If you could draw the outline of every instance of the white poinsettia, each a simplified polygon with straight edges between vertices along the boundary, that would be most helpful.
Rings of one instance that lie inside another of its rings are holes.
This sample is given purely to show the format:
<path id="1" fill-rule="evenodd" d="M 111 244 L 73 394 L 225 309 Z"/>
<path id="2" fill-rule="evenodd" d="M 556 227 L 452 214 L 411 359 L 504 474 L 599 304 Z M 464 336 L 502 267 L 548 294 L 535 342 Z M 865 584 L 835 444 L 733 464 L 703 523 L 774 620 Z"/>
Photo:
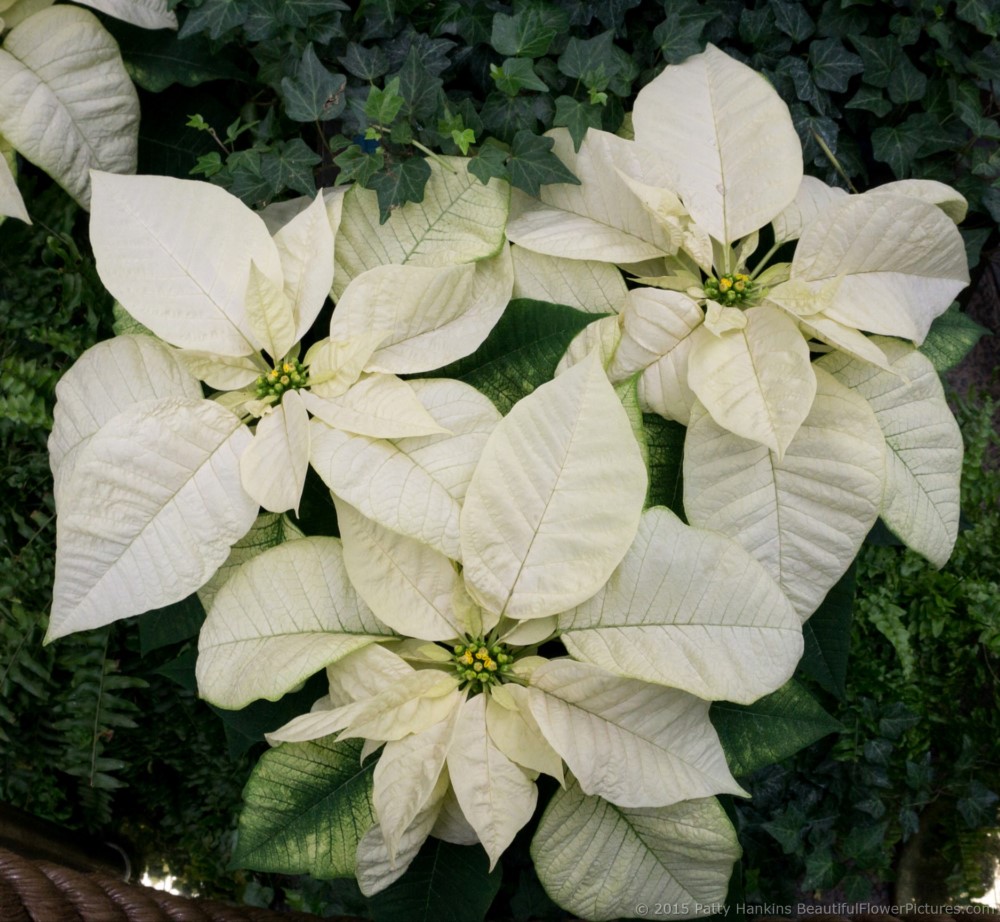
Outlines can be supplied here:
<path id="1" fill-rule="evenodd" d="M 484 339 L 509 298 L 511 281 L 507 248 L 480 263 L 437 268 L 381 267 L 362 272 L 343 292 L 328 336 L 301 355 L 300 340 L 311 331 L 329 293 L 334 275 L 334 233 L 343 200 L 343 190 L 280 209 L 286 218 L 272 234 L 262 218 L 217 186 L 162 177 L 95 173 L 91 237 L 101 278 L 128 313 L 155 335 L 118 337 L 87 352 L 61 382 L 51 447 L 60 525 L 55 593 L 49 638 L 96 626 L 177 601 L 204 585 L 255 521 L 258 505 L 275 514 L 298 508 L 312 451 L 313 434 L 347 433 L 359 439 L 413 441 L 443 434 L 455 419 L 453 409 L 425 406 L 423 382 L 410 385 L 393 372 L 426 370 L 468 354 Z M 398 291 L 380 280 L 383 268 L 432 274 L 415 286 L 411 276 L 395 279 Z M 116 502 L 114 528 L 94 529 L 86 523 L 107 514 Z M 366 304 L 372 311 L 370 324 L 356 322 Z M 200 380 L 216 392 L 205 401 Z M 487 423 L 497 417 L 490 405 Z"/>
<path id="2" fill-rule="evenodd" d="M 655 829 L 659 838 L 630 840 L 633 857 L 659 867 L 666 881 L 687 878 L 686 866 L 673 856 L 694 846 L 680 819 L 685 810 L 698 809 L 728 862 L 710 861 L 697 891 L 721 899 L 737 848 L 725 815 L 700 800 L 716 793 L 743 793 L 730 774 L 707 711 L 712 698 L 751 701 L 786 682 L 802 651 L 798 616 L 763 567 L 729 539 L 686 526 L 663 507 L 641 512 L 647 479 L 629 419 L 594 353 L 518 403 L 504 420 L 495 421 L 461 493 L 458 539 L 463 566 L 435 546 L 382 525 L 337 499 L 341 539 L 304 539 L 265 553 L 233 574 L 217 595 L 201 636 L 198 669 L 201 694 L 219 706 L 240 707 L 256 696 L 277 697 L 326 661 L 331 693 L 315 709 L 270 735 L 273 743 L 337 736 L 366 738 L 368 752 L 383 746 L 373 778 L 376 823 L 359 845 L 357 875 L 365 893 L 377 892 L 402 875 L 428 835 L 484 846 L 493 864 L 534 812 L 540 771 L 571 785 L 576 799 L 617 805 L 603 822 Z M 640 896 L 609 845 L 607 884 L 594 918 L 611 918 Z M 429 508 L 433 487 L 413 480 L 410 502 Z M 458 382 L 427 382 L 457 402 Z M 547 885 L 558 889 L 566 868 L 554 865 Z M 438 436 L 442 453 L 467 435 Z M 338 598 L 356 591 L 349 619 Z M 295 608 L 273 604 L 279 598 L 299 599 Z M 281 669 L 258 669 L 273 658 Z M 343 567 L 338 578 L 319 575 Z"/>

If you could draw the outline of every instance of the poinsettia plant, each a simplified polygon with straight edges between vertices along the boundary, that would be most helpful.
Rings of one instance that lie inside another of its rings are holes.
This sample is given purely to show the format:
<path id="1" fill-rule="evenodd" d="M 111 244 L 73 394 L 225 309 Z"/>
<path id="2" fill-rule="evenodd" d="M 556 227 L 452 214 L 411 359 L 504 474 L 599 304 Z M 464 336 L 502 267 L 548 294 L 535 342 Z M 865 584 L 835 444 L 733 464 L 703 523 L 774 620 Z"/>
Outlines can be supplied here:
<path id="1" fill-rule="evenodd" d="M 224 709 L 280 698 L 320 673 L 327 689 L 310 711 L 276 727 L 247 791 L 237 859 L 257 869 L 356 877 L 366 895 L 392 888 L 430 840 L 484 848 L 491 869 L 538 811 L 541 774 L 557 786 L 535 827 L 531 852 L 541 884 L 558 904 L 590 920 L 633 915 L 641 903 L 677 904 L 688 915 L 708 915 L 723 900 L 740 845 L 718 795 L 744 796 L 709 712 L 713 700 L 745 705 L 786 688 L 804 649 L 802 626 L 844 572 L 879 515 L 902 540 L 942 565 L 957 532 L 961 441 L 932 366 L 916 347 L 968 278 L 960 239 L 961 197 L 937 183 L 903 183 L 853 197 L 802 175 L 801 151 L 786 108 L 761 77 L 714 49 L 666 70 L 638 95 L 631 139 L 590 130 L 577 151 L 561 131 L 553 139 L 581 185 L 545 188 L 538 201 L 471 177 L 460 158 L 435 160 L 423 203 L 406 204 L 382 224 L 374 194 L 355 186 L 253 212 L 218 188 L 190 181 L 95 174 L 91 233 L 100 276 L 123 308 L 122 335 L 89 350 L 61 381 L 50 446 L 59 514 L 57 573 L 49 639 L 166 606 L 198 592 L 208 612 L 199 640 L 197 678 L 202 697 Z M 310 465 L 333 497 L 324 534 L 303 535 L 288 516 L 300 513 Z M 682 464 L 663 465 L 663 416 L 685 427 Z"/>

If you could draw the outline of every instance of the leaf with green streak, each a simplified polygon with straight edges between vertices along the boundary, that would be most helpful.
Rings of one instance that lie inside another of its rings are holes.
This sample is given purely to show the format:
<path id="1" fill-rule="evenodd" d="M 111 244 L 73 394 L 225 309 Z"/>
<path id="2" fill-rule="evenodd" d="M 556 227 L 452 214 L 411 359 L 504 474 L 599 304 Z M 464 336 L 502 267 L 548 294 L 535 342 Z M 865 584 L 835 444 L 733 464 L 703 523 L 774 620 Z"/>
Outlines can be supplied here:
<path id="1" fill-rule="evenodd" d="M 927 78 L 910 62 L 909 58 L 903 55 L 893 70 L 889 80 L 888 91 L 890 99 L 898 105 L 918 101 L 923 98 L 927 90 Z"/>
<path id="2" fill-rule="evenodd" d="M 846 690 L 845 684 L 850 644 L 850 634 L 856 581 L 855 576 L 856 568 L 854 563 L 829 591 L 823 602 L 812 616 L 803 624 L 804 652 L 798 668 L 806 676 L 814 680 L 825 690 L 842 699 Z"/>
<path id="3" fill-rule="evenodd" d="M 812 42 L 809 51 L 809 59 L 814 81 L 820 88 L 840 92 L 846 92 L 850 77 L 863 71 L 864 67 L 861 57 L 848 51 L 838 39 L 826 38 Z"/>
<path id="4" fill-rule="evenodd" d="M 667 64 L 679 64 L 692 55 L 701 52 L 704 48 L 703 33 L 707 24 L 719 15 L 718 11 L 706 10 L 693 0 L 681 0 L 681 2 L 671 2 L 667 8 L 667 18 L 653 30 L 653 41 L 657 45 Z"/>
<path id="5" fill-rule="evenodd" d="M 920 137 L 909 131 L 903 126 L 881 126 L 872 133 L 872 143 L 874 156 L 883 162 L 888 163 L 897 177 L 902 178 L 908 175 L 921 142 Z"/>
<path id="6" fill-rule="evenodd" d="M 828 734 L 842 729 L 841 724 L 828 714 L 802 685 L 793 679 L 775 692 L 747 706 L 715 701 L 709 714 L 722 742 L 731 772 L 738 777 L 745 776 L 759 768 L 784 759 Z"/>
<path id="7" fill-rule="evenodd" d="M 896 37 L 874 37 L 861 34 L 851 36 L 850 41 L 860 56 L 864 67 L 864 83 L 879 88 L 887 88 L 893 73 L 904 54 Z"/>
<path id="8" fill-rule="evenodd" d="M 346 103 L 345 91 L 346 79 L 343 75 L 330 72 L 319 60 L 311 42 L 303 54 L 294 79 L 285 76 L 281 82 L 281 91 L 284 101 L 286 114 L 293 120 L 303 122 L 326 121 L 341 115 Z"/>
<path id="9" fill-rule="evenodd" d="M 432 171 L 422 156 L 413 156 L 404 161 L 392 165 L 385 171 L 373 174 L 368 180 L 367 187 L 376 191 L 380 214 L 380 223 L 385 223 L 388 219 L 392 209 L 408 202 L 423 202 L 424 189 Z"/>
<path id="10" fill-rule="evenodd" d="M 682 478 L 684 441 L 686 430 L 679 422 L 667 420 L 656 414 L 643 414 L 643 420 L 648 450 L 649 489 L 646 506 L 664 505 L 686 522 L 683 509 L 683 483 Z"/>
<path id="11" fill-rule="evenodd" d="M 412 45 L 399 73 L 400 85 L 400 92 L 406 101 L 405 114 L 412 120 L 418 121 L 432 117 L 437 110 L 442 91 L 443 81 L 430 68 L 427 61 L 421 54 L 417 45 Z"/>
<path id="12" fill-rule="evenodd" d="M 386 83 L 385 89 L 381 90 L 374 86 L 370 87 L 369 94 L 364 106 L 364 112 L 370 122 L 384 127 L 391 125 L 396 118 L 405 101 L 399 92 L 400 80 L 398 76 Z"/>
<path id="13" fill-rule="evenodd" d="M 471 385 L 489 397 L 502 413 L 506 414 L 515 403 L 552 378 L 556 367 L 573 337 L 595 319 L 594 315 L 578 311 L 570 307 L 525 299 L 513 300 L 483 344 L 471 355 L 433 373 L 433 377 L 452 377 Z"/>
<path id="14" fill-rule="evenodd" d="M 975 26 L 977 30 L 984 34 L 995 38 L 1000 30 L 1000 11 L 993 0 L 958 0 L 956 11 L 958 18 Z"/>
<path id="15" fill-rule="evenodd" d="M 525 8 L 511 16 L 497 12 L 493 18 L 490 44 L 501 55 L 535 58 L 544 56 L 555 38 L 569 28 L 568 18 L 564 12 L 553 7 L 539 5 Z"/>
<path id="16" fill-rule="evenodd" d="M 257 764 L 244 790 L 244 807 L 240 817 L 238 839 L 232 862 L 232 867 L 291 874 L 307 873 L 317 878 L 345 877 L 354 875 L 356 849 L 361 838 L 375 821 L 371 800 L 372 780 L 376 759 L 360 766 L 361 740 L 335 742 L 329 737 L 320 740 L 282 745 L 265 753 Z"/>
<path id="17" fill-rule="evenodd" d="M 932 363 L 936 371 L 943 373 L 953 368 L 963 360 L 983 336 L 989 334 L 989 330 L 977 323 L 954 305 L 934 320 L 927 337 L 919 349 Z"/>
<path id="18" fill-rule="evenodd" d="M 482 848 L 456 845 L 429 837 L 403 877 L 369 899 L 374 922 L 478 922 L 484 918 L 500 887 L 502 872 L 501 865 L 489 872 L 489 860 Z"/>
<path id="19" fill-rule="evenodd" d="M 535 100 L 540 97 L 522 96 L 510 96 L 497 90 L 488 95 L 481 109 L 481 116 L 485 130 L 504 143 L 510 143 L 519 132 L 524 131 L 530 134 L 538 125 L 538 117 L 535 107 Z"/>
<path id="20" fill-rule="evenodd" d="M 248 15 L 248 5 L 240 0 L 206 0 L 201 6 L 189 12 L 178 34 L 178 38 L 182 40 L 194 35 L 206 32 L 213 39 L 217 39 L 224 33 L 243 24 Z"/>
<path id="21" fill-rule="evenodd" d="M 892 104 L 885 97 L 881 90 L 875 87 L 863 84 L 856 94 L 845 104 L 845 108 L 852 109 L 860 109 L 872 112 L 878 117 L 884 117 L 892 108 Z"/>
<path id="22" fill-rule="evenodd" d="M 282 0 L 276 5 L 280 22 L 299 28 L 307 27 L 312 19 L 334 12 L 349 12 L 352 7 L 340 0 Z"/>
<path id="23" fill-rule="evenodd" d="M 777 28 L 797 42 L 803 41 L 811 36 L 815 30 L 815 25 L 802 4 L 796 0 L 773 0 L 771 7 L 773 11 Z"/>
<path id="24" fill-rule="evenodd" d="M 588 104 L 575 99 L 571 96 L 564 95 L 556 98 L 556 108 L 553 124 L 557 127 L 567 127 L 573 142 L 575 151 L 579 150 L 588 128 L 601 129 L 603 111 L 601 106 Z"/>
<path id="25" fill-rule="evenodd" d="M 185 599 L 160 609 L 144 613 L 139 619 L 140 652 L 143 657 L 151 651 L 189 639 L 197 635 L 205 618 L 205 611 L 196 594 L 192 594 Z"/>
<path id="26" fill-rule="evenodd" d="M 214 49 L 212 41 L 201 35 L 180 39 L 174 31 L 161 29 L 155 30 L 144 29 L 116 20 L 107 20 L 106 26 L 119 44 L 126 69 L 133 81 L 145 90 L 158 93 L 175 84 L 193 87 L 212 80 L 227 79 L 240 80 L 244 75 L 229 53 L 223 50 Z"/>
<path id="27" fill-rule="evenodd" d="M 269 151 L 262 152 L 260 166 L 261 174 L 265 180 L 278 190 L 290 189 L 304 195 L 315 196 L 316 190 L 313 168 L 323 160 L 299 137 L 286 142 L 279 142 Z"/>
<path id="28" fill-rule="evenodd" d="M 559 58 L 557 64 L 559 71 L 569 77 L 581 80 L 589 87 L 600 84 L 599 88 L 603 88 L 621 70 L 621 61 L 615 53 L 613 42 L 614 33 L 610 30 L 589 39 L 570 38 L 563 53 Z"/>
<path id="29" fill-rule="evenodd" d="M 548 85 L 538 77 L 530 60 L 523 58 L 506 58 L 499 68 L 495 65 L 491 66 L 490 75 L 499 90 L 511 96 L 517 95 L 521 90 L 531 90 L 541 92 L 548 92 Z"/>
<path id="30" fill-rule="evenodd" d="M 474 158 L 469 159 L 467 170 L 485 185 L 493 178 L 509 179 L 509 171 L 507 167 L 508 151 L 489 139 L 480 149 Z"/>
<path id="31" fill-rule="evenodd" d="M 568 183 L 579 185 L 581 181 L 551 152 L 555 142 L 552 137 L 540 137 L 529 131 L 518 131 L 513 138 L 509 166 L 512 185 L 535 197 L 539 195 L 541 185 L 553 183 Z"/>

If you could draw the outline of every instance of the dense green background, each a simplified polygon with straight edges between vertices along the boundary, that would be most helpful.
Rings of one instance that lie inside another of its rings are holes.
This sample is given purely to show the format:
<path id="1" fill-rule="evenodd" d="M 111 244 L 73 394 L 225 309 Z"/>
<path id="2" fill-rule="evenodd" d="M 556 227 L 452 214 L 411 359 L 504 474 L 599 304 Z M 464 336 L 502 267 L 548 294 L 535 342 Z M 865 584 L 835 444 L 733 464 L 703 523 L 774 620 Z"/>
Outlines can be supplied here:
<path id="1" fill-rule="evenodd" d="M 681 0 L 530 3 L 388 0 L 347 5 L 335 0 L 194 0 L 179 3 L 180 33 L 146 32 L 108 20 L 142 94 L 141 171 L 184 176 L 195 170 L 256 206 L 350 179 L 376 190 L 383 211 L 422 195 L 427 152 L 466 153 L 477 177 L 502 176 L 528 191 L 573 177 L 552 155 L 544 130 L 563 124 L 578 142 L 589 126 L 619 131 L 635 93 L 666 62 L 676 64 L 711 41 L 765 73 L 789 104 L 813 174 L 863 190 L 896 177 L 930 177 L 954 184 L 969 198 L 971 213 L 963 228 L 972 263 L 996 245 L 1000 205 L 1000 15 L 989 0 L 950 2 Z M 261 733 L 308 706 L 315 694 L 234 714 L 214 714 L 194 693 L 192 637 L 202 616 L 197 604 L 40 646 L 51 588 L 54 518 L 45 447 L 57 377 L 88 345 L 111 334 L 113 317 L 87 248 L 86 217 L 28 165 L 20 182 L 36 225 L 0 224 L 0 455 L 6 491 L 0 504 L 0 799 L 58 823 L 122 841 L 140 863 L 172 870 L 190 889 L 252 901 L 374 914 L 377 919 L 413 918 L 410 900 L 438 891 L 433 868 L 452 866 L 463 891 L 498 898 L 490 917 L 559 917 L 531 871 L 525 830 L 493 876 L 464 850 L 422 855 L 407 879 L 368 905 L 350 881 L 330 884 L 229 870 L 242 787 L 263 747 Z M 770 900 L 788 899 L 793 877 L 801 891 L 853 899 L 885 896 L 901 863 L 906 877 L 922 851 L 941 857 L 920 875 L 927 896 L 964 897 L 981 889 L 1000 792 L 1000 579 L 993 555 L 1000 525 L 1000 477 L 990 403 L 975 397 L 955 403 L 967 445 L 963 501 L 965 526 L 949 566 L 937 572 L 880 532 L 807 628 L 808 650 L 797 682 L 749 710 L 718 705 L 712 713 L 737 772 L 755 793 L 751 804 L 731 804 L 746 852 L 733 896 Z M 520 337 L 537 374 L 580 325 L 572 313 L 521 304 L 484 347 L 506 350 Z M 647 419 L 666 503 L 679 496 L 670 474 L 683 436 L 678 427 Z M 745 739 L 783 738 L 771 767 Z M 474 384 L 486 353 L 453 370 Z"/>

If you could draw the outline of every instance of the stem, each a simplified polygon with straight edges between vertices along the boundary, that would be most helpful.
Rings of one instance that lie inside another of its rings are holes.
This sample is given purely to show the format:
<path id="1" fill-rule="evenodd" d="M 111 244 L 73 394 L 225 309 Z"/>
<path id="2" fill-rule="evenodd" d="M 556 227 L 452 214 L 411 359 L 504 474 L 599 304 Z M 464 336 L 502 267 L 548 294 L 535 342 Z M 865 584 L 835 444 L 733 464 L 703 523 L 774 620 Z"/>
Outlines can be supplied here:
<path id="1" fill-rule="evenodd" d="M 770 249 L 761 260 L 750 276 L 751 280 L 756 279 L 759 274 L 766 268 L 768 262 L 783 244 L 784 241 L 777 241 Z"/>
<path id="2" fill-rule="evenodd" d="M 837 158 L 825 141 L 814 128 L 812 132 L 814 138 L 824 154 L 830 161 L 835 170 L 846 183 L 852 193 L 858 194 L 858 191 L 851 181 L 849 177 Z"/>
<path id="3" fill-rule="evenodd" d="M 418 141 L 414 139 L 410 143 L 415 147 L 423 152 L 445 169 L 457 176 L 459 171 L 443 160 L 440 156 Z"/>

